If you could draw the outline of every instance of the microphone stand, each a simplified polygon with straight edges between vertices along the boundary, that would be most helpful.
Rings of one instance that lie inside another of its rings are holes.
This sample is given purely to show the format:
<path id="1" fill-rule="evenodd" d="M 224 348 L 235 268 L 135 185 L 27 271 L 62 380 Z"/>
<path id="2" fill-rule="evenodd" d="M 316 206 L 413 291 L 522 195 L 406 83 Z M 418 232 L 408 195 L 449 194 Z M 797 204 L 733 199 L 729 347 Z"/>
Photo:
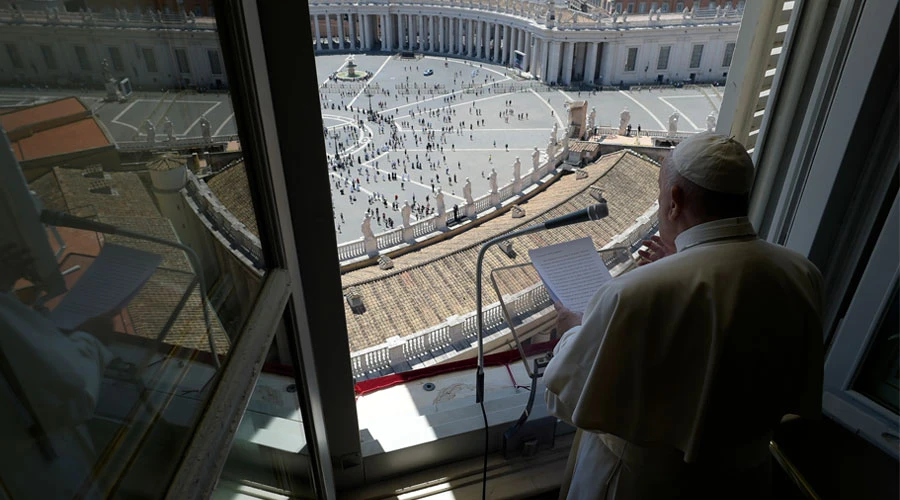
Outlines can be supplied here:
<path id="1" fill-rule="evenodd" d="M 216 368 L 221 368 L 212 333 L 207 301 L 205 280 L 199 258 L 193 249 L 180 243 L 124 229 L 108 224 L 81 218 L 72 215 L 44 209 L 40 215 L 41 221 L 46 224 L 61 227 L 67 227 L 97 232 L 105 234 L 118 235 L 180 249 L 186 253 L 195 271 L 199 281 L 199 290 L 201 297 L 201 306 L 209 345 Z"/>
<path id="2" fill-rule="evenodd" d="M 487 465 L 487 460 L 489 448 L 489 427 L 484 404 L 484 347 L 483 343 L 484 335 L 482 289 L 483 260 L 487 250 L 493 245 L 509 239 L 578 222 L 598 220 L 608 216 L 606 200 L 601 197 L 599 204 L 592 206 L 580 213 L 580 218 L 572 218 L 572 214 L 542 223 L 533 225 L 514 232 L 495 237 L 487 241 L 481 248 L 477 257 L 476 268 L 476 303 L 477 325 L 477 361 L 476 384 L 476 404 L 480 405 L 485 427 L 482 484 L 482 499 L 486 499 Z M 533 376 L 533 387 L 536 387 L 537 372 Z M 534 389 L 529 397 L 534 398 Z"/>

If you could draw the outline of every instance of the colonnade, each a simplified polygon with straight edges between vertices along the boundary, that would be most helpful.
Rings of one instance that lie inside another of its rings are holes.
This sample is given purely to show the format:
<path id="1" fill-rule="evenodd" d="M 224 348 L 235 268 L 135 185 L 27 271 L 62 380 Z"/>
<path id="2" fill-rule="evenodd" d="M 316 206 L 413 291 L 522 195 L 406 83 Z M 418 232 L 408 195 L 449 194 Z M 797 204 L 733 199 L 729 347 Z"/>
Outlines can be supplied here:
<path id="1" fill-rule="evenodd" d="M 473 19 L 468 17 L 411 13 L 391 13 L 379 14 L 351 13 L 345 14 L 327 13 L 310 16 L 316 52 L 342 51 L 408 51 L 477 59 L 505 66 L 518 67 L 545 82 L 568 85 L 574 82 L 595 83 L 602 42 L 582 41 L 559 41 L 543 37 L 525 28 L 488 20 Z M 517 66 L 516 51 L 521 53 Z"/>

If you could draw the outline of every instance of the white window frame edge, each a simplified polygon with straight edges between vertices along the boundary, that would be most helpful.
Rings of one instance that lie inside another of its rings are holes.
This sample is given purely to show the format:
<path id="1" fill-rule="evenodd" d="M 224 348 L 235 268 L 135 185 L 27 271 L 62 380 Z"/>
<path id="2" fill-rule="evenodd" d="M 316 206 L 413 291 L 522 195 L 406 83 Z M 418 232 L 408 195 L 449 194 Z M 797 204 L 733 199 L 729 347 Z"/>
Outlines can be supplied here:
<path id="1" fill-rule="evenodd" d="M 776 6 L 783 6 L 783 1 L 757 1 L 746 4 L 732 60 L 732 66 L 728 74 L 716 128 L 716 133 L 735 137 L 740 143 L 746 143 L 753 112 L 753 107 L 758 100 L 763 74 L 775 36 L 774 30 L 767 29 L 780 13 Z M 745 84 L 752 81 L 752 85 Z"/>
<path id="2" fill-rule="evenodd" d="M 790 163 L 784 159 L 799 148 L 789 149 L 787 129 L 794 126 L 800 100 L 813 56 L 820 39 L 820 31 L 828 6 L 828 1 L 808 1 L 797 0 L 794 5 L 785 39 L 777 65 L 765 112 L 754 148 L 753 160 L 758 170 L 751 199 L 749 216 L 755 227 L 762 230 L 767 202 L 771 202 L 775 182 L 780 170 L 788 169 L 785 185 L 794 188 L 801 171 L 795 156 Z M 789 191 L 783 187 L 779 196 L 773 224 L 783 223 L 786 216 L 782 201 Z M 813 92 L 813 103 L 822 103 L 826 86 L 830 79 L 819 78 Z M 808 137 L 811 116 L 822 107 L 809 105 L 803 123 L 807 125 L 800 131 L 800 137 Z M 821 67 L 831 68 L 838 48 L 832 35 L 824 60 L 832 62 Z M 842 27 L 847 25 L 841 22 L 849 13 L 849 7 L 836 20 Z M 768 235 L 777 234 L 773 231 L 767 231 Z M 770 56 L 767 50 L 763 60 Z M 805 145 L 812 141 L 808 138 Z M 758 99 L 759 90 L 755 94 Z"/>
<path id="3" fill-rule="evenodd" d="M 815 177 L 811 175 L 794 181 L 805 183 L 793 217 L 787 218 L 783 212 L 788 208 L 781 202 L 775 219 L 791 226 L 784 242 L 785 246 L 804 255 L 809 255 L 819 227 L 824 221 L 828 199 L 849 147 L 848 122 L 858 123 L 859 115 L 866 96 L 865 88 L 859 89 L 859 82 L 869 82 L 875 70 L 880 51 L 872 47 L 882 47 L 888 32 L 892 18 L 883 14 L 883 4 L 875 6 L 873 2 L 866 2 L 857 24 L 853 41 L 846 54 L 833 101 L 820 103 L 828 111 L 821 134 L 812 135 L 817 126 L 816 105 L 809 106 L 802 127 L 800 137 L 807 137 L 807 142 L 793 152 L 790 163 L 795 168 L 803 164 L 816 165 Z M 829 54 L 834 57 L 840 41 L 837 36 L 830 38 Z M 841 2 L 841 13 L 850 16 L 851 2 Z M 782 197 L 782 201 L 792 187 L 786 182 Z M 845 19 L 839 13 L 836 25 Z M 827 84 L 824 80 L 818 90 Z"/>
<path id="4" fill-rule="evenodd" d="M 896 458 L 900 457 L 900 450 L 897 446 L 899 431 L 898 416 L 861 393 L 851 389 L 852 383 L 866 357 L 867 351 L 892 296 L 892 289 L 900 276 L 900 265 L 896 259 L 900 251 L 900 195 L 895 195 L 892 207 L 846 314 L 838 330 L 826 359 L 823 402 L 823 411 L 827 415 Z M 894 272 L 885 272 L 892 267 Z"/>

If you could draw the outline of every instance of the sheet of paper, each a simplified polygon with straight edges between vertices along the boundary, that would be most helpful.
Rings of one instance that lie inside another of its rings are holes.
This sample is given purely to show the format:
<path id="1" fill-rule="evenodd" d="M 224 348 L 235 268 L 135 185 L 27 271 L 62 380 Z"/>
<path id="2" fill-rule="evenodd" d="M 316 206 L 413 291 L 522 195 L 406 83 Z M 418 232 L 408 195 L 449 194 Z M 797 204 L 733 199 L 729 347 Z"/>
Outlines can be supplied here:
<path id="1" fill-rule="evenodd" d="M 589 301 L 602 284 L 611 279 L 611 275 L 594 246 L 590 237 L 580 239 L 536 249 L 529 250 L 529 255 L 535 268 L 542 279 L 552 298 L 574 312 L 584 313 Z"/>
<path id="2" fill-rule="evenodd" d="M 124 307 L 151 277 L 163 259 L 160 255 L 107 242 L 95 260 L 49 316 L 58 328 L 65 330 L 72 330 L 90 318 L 102 315 Z"/>

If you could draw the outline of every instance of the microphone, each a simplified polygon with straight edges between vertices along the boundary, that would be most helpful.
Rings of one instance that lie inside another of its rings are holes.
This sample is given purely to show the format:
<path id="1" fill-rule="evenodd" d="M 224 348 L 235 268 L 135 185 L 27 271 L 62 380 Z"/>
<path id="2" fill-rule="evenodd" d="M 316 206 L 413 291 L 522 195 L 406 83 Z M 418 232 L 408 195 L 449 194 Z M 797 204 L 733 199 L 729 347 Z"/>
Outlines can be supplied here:
<path id="1" fill-rule="evenodd" d="M 581 210 L 555 218 L 545 222 L 533 225 L 511 233 L 498 236 L 489 240 L 484 244 L 479 252 L 476 265 L 476 303 L 478 346 L 478 369 L 476 375 L 476 403 L 484 403 L 484 364 L 482 294 L 482 267 L 484 255 L 489 247 L 495 244 L 515 237 L 587 221 L 596 221 L 608 216 L 609 212 L 606 200 L 601 196 L 598 203 Z"/>
<path id="2" fill-rule="evenodd" d="M 515 231 L 511 233 L 498 236 L 487 241 L 479 251 L 476 264 L 477 361 L 476 382 L 476 403 L 481 405 L 485 431 L 485 444 L 484 461 L 482 477 L 482 498 L 486 497 L 487 467 L 487 457 L 489 446 L 488 420 L 484 406 L 484 388 L 485 384 L 484 361 L 484 336 L 482 290 L 483 260 L 487 250 L 495 244 L 515 237 L 587 221 L 594 221 L 607 217 L 609 213 L 606 200 L 600 195 L 597 203 L 581 210 Z M 532 375 L 532 387 L 536 388 L 537 372 Z M 531 391 L 529 405 L 531 405 L 535 389 Z M 527 410 L 523 417 L 527 419 Z"/>
<path id="3" fill-rule="evenodd" d="M 601 202 L 590 206 L 584 209 L 562 216 L 547 221 L 542 224 L 544 229 L 552 229 L 565 226 L 572 224 L 590 221 L 596 221 L 608 216 L 609 213 L 606 201 L 602 200 Z"/>
<path id="4" fill-rule="evenodd" d="M 181 243 L 136 232 L 105 223 L 75 216 L 66 213 L 45 209 L 40 212 L 40 221 L 44 224 L 59 227 L 65 227 L 107 234 L 119 235 L 139 240 L 155 243 L 184 251 L 196 274 L 198 280 L 202 311 L 206 328 L 207 338 L 214 363 L 218 369 L 221 365 L 212 335 L 211 323 L 208 308 L 208 298 L 206 294 L 206 284 L 200 259 L 193 249 Z"/>

